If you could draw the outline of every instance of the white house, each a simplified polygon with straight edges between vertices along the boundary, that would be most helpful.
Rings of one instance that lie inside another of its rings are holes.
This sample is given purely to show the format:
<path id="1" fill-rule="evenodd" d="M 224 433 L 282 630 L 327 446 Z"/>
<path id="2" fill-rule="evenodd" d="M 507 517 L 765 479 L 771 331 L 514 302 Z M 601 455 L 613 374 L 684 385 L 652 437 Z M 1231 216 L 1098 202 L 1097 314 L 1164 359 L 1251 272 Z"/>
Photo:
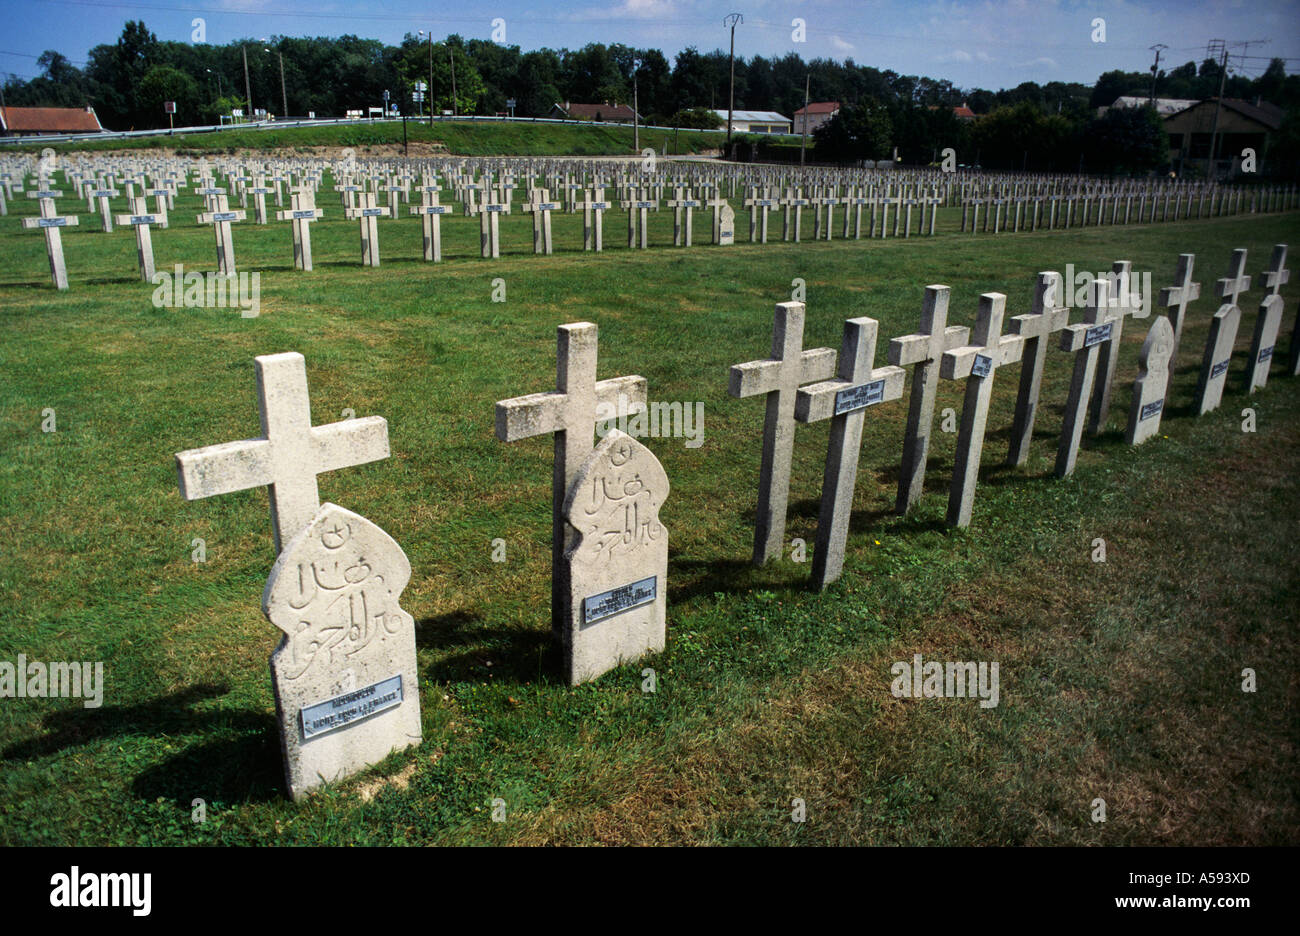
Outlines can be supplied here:
<path id="1" fill-rule="evenodd" d="M 829 122 L 840 110 L 841 106 L 839 102 L 811 102 L 806 107 L 802 107 L 794 112 L 793 132 L 797 134 L 805 133 L 805 123 L 808 134 L 813 133 L 821 126 Z"/>
<path id="2" fill-rule="evenodd" d="M 769 111 L 735 110 L 732 113 L 732 128 L 734 132 L 774 134 L 787 134 L 791 132 L 792 121 L 778 113 Z M 725 109 L 714 109 L 714 113 L 719 114 L 725 127 L 729 112 Z"/>

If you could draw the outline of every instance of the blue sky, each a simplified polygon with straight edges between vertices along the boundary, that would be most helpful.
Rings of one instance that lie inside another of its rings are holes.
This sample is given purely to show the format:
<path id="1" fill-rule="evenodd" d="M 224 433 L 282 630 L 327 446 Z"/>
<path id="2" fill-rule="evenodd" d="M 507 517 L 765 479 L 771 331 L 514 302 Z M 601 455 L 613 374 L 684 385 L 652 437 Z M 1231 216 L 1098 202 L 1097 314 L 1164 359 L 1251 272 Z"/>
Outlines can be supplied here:
<path id="1" fill-rule="evenodd" d="M 1246 74 L 1259 75 L 1271 55 L 1288 58 L 1288 72 L 1300 71 L 1300 2 L 1179 0 L 1078 2 L 958 0 L 861 2 L 813 0 L 575 0 L 566 4 L 505 0 L 460 4 L 437 4 L 392 0 L 383 3 L 279 0 L 0 0 L 7 24 L 0 39 L 0 71 L 27 77 L 37 74 L 36 55 L 53 47 L 80 65 L 93 45 L 115 42 L 126 19 L 141 19 L 162 39 L 191 42 L 195 18 L 202 18 L 208 42 L 276 35 L 304 36 L 354 34 L 396 44 L 404 33 L 431 29 L 439 37 L 453 31 L 467 37 L 492 38 L 494 19 L 504 20 L 506 43 L 524 48 L 576 48 L 593 41 L 659 48 L 669 57 L 691 44 L 704 51 L 728 46 L 723 17 L 734 10 L 746 18 L 736 32 L 736 54 L 774 56 L 793 50 L 808 58 L 823 57 L 948 80 L 961 87 L 1010 88 L 1024 81 L 1091 81 L 1107 69 L 1146 70 L 1153 59 L 1152 44 L 1167 44 L 1161 66 L 1203 59 L 1208 39 L 1269 41 L 1231 50 L 1253 57 L 1239 60 Z M 1105 20 L 1105 42 L 1092 41 L 1097 17 Z M 793 36 L 796 17 L 805 23 L 803 42 Z"/>

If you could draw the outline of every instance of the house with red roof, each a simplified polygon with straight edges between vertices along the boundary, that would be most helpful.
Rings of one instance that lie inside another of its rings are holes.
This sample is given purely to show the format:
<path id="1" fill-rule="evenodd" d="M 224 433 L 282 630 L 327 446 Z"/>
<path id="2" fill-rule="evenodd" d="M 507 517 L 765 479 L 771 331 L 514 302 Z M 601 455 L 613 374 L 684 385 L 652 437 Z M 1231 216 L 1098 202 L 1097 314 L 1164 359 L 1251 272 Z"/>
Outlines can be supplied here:
<path id="1" fill-rule="evenodd" d="M 813 102 L 794 111 L 793 124 L 793 133 L 802 135 L 806 130 L 810 135 L 819 127 L 827 123 L 841 110 L 840 102 Z"/>
<path id="2" fill-rule="evenodd" d="M 0 107 L 0 136 L 27 136 L 59 134 L 103 132 L 104 128 L 100 124 L 93 108 L 88 106 L 84 108 L 39 107 Z"/>
<path id="3" fill-rule="evenodd" d="M 548 116 L 555 119 L 585 120 L 614 123 L 633 123 L 635 113 L 632 107 L 624 104 L 605 102 L 601 104 L 586 104 L 566 101 L 562 104 L 554 104 Z"/>

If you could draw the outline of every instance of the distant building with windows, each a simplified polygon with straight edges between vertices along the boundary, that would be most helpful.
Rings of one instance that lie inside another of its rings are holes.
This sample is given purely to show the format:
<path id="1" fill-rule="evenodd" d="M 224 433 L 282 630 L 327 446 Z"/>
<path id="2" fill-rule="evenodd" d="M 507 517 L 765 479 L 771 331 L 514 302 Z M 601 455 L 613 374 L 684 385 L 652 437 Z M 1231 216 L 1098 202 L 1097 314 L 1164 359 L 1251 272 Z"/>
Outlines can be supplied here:
<path id="1" fill-rule="evenodd" d="M 1161 118 L 1168 117 L 1194 106 L 1199 102 L 1195 99 L 1183 99 L 1155 98 L 1154 105 Z M 1129 109 L 1147 106 L 1153 103 L 1149 97 L 1127 96 L 1120 96 L 1108 107 L 1099 107 L 1097 116 L 1102 116 L 1108 109 Z"/>
<path id="2" fill-rule="evenodd" d="M 733 132 L 768 134 L 788 134 L 792 132 L 792 120 L 778 113 L 769 111 L 743 110 L 732 110 L 731 119 Z M 724 109 L 712 109 L 722 119 L 724 129 L 728 118 L 728 111 Z"/>
<path id="3" fill-rule="evenodd" d="M 841 106 L 839 102 L 813 102 L 794 111 L 793 128 L 795 134 L 812 133 L 818 128 L 829 122 L 833 117 L 839 113 Z"/>
<path id="4" fill-rule="evenodd" d="M 1239 99 L 1223 98 L 1218 109 L 1217 126 L 1215 121 L 1217 98 L 1208 98 L 1165 118 L 1164 125 L 1169 137 L 1171 158 L 1178 169 L 1188 164 L 1208 165 L 1212 137 L 1217 135 L 1215 174 L 1233 171 L 1246 148 L 1254 150 L 1257 160 L 1262 164 L 1274 134 L 1280 129 L 1284 112 L 1281 107 L 1258 99 L 1253 103 Z"/>

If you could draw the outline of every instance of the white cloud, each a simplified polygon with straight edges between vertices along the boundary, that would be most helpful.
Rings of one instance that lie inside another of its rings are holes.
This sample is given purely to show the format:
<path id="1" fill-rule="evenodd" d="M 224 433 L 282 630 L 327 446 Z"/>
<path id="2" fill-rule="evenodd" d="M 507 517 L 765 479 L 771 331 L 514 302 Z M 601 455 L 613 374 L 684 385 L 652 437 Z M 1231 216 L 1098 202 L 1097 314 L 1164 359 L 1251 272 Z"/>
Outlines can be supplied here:
<path id="1" fill-rule="evenodd" d="M 846 52 L 853 51 L 856 47 L 851 43 L 847 42 L 837 35 L 833 35 L 830 40 L 831 47 L 838 52 Z"/>

